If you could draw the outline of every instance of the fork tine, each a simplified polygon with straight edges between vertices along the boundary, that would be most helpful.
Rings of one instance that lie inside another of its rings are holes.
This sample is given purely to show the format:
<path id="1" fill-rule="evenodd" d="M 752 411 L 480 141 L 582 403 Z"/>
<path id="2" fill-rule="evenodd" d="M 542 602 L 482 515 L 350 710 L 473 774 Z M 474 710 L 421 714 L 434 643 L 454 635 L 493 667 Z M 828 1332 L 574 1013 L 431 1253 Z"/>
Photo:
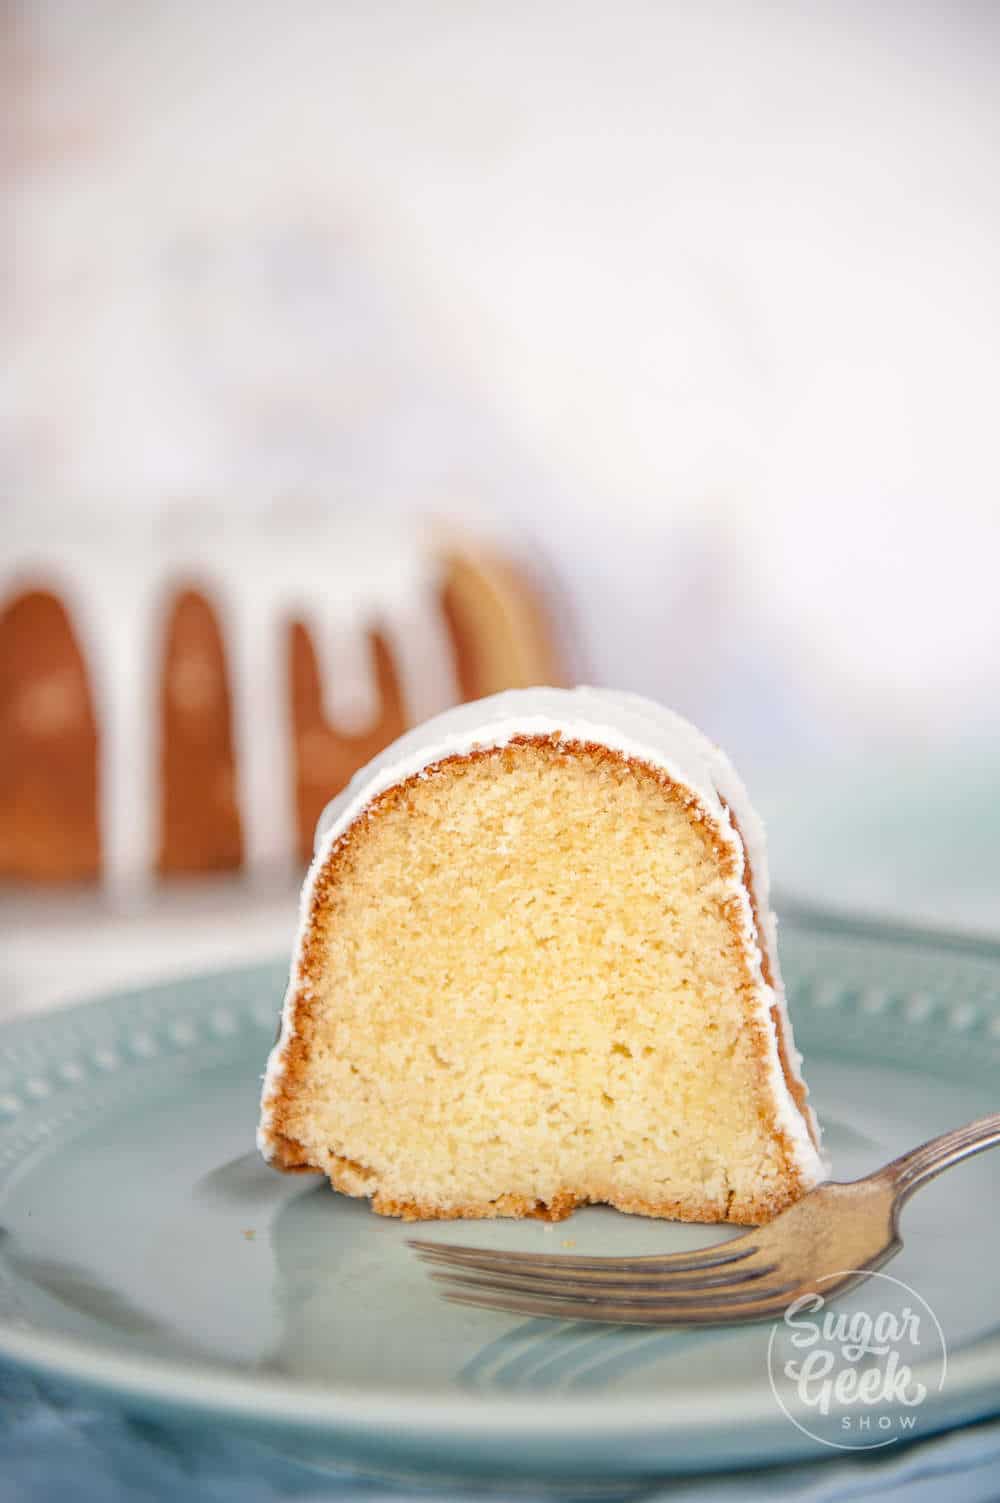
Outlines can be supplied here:
<path id="1" fill-rule="evenodd" d="M 734 1263 L 748 1258 L 759 1251 L 752 1232 L 741 1237 L 688 1252 L 623 1258 L 608 1258 L 546 1253 L 526 1253 L 412 1239 L 407 1244 L 425 1262 L 474 1268 L 485 1272 L 544 1271 L 558 1267 L 561 1276 L 576 1276 L 591 1272 L 606 1276 L 616 1274 L 657 1275 L 671 1273 L 693 1272 Z"/>
<path id="2" fill-rule="evenodd" d="M 594 1298 L 602 1295 L 608 1298 L 635 1296 L 653 1299 L 680 1292 L 699 1291 L 714 1298 L 732 1290 L 742 1289 L 778 1271 L 777 1263 L 756 1263 L 751 1266 L 741 1262 L 733 1270 L 711 1268 L 704 1274 L 670 1274 L 637 1278 L 586 1273 L 572 1277 L 564 1276 L 559 1267 L 536 1271 L 483 1271 L 458 1265 L 448 1266 L 430 1275 L 435 1282 L 476 1288 L 550 1295 L 555 1298 L 568 1297 Z"/>
<path id="3" fill-rule="evenodd" d="M 588 1302 L 577 1299 L 558 1300 L 550 1297 L 455 1290 L 444 1293 L 444 1298 L 450 1303 L 518 1315 L 621 1325 L 666 1326 L 731 1324 L 773 1318 L 782 1314 L 798 1286 L 768 1294 L 766 1298 L 751 1299 L 739 1304 L 724 1303 L 711 1299 L 699 1302 L 661 1301 L 654 1304 L 640 1304 L 617 1301 Z"/>
<path id="4" fill-rule="evenodd" d="M 620 1269 L 614 1262 L 608 1269 L 598 1265 L 580 1268 L 572 1262 L 557 1255 L 532 1262 L 510 1261 L 483 1257 L 456 1249 L 454 1255 L 443 1258 L 418 1254 L 430 1268 L 445 1273 L 463 1273 L 479 1275 L 486 1281 L 503 1282 L 513 1279 L 529 1279 L 543 1285 L 561 1285 L 573 1281 L 590 1286 L 595 1290 L 630 1285 L 672 1285 L 707 1283 L 733 1283 L 737 1277 L 761 1272 L 770 1266 L 762 1250 L 754 1249 L 725 1263 L 706 1260 L 700 1265 L 692 1265 L 685 1261 L 675 1268 L 667 1261 L 632 1272 Z"/>
<path id="5" fill-rule="evenodd" d="M 620 1286 L 604 1294 L 584 1293 L 564 1288 L 536 1294 L 529 1288 L 524 1290 L 516 1285 L 500 1286 L 491 1282 L 451 1275 L 438 1277 L 449 1291 L 456 1288 L 480 1291 L 488 1295 L 537 1297 L 583 1310 L 595 1304 L 613 1303 L 627 1306 L 683 1309 L 702 1306 L 709 1302 L 720 1305 L 735 1305 L 758 1299 L 769 1299 L 790 1291 L 795 1286 L 789 1283 L 771 1283 L 760 1289 L 734 1286 L 721 1289 L 697 1290 L 674 1294 L 672 1289 L 627 1290 Z"/>

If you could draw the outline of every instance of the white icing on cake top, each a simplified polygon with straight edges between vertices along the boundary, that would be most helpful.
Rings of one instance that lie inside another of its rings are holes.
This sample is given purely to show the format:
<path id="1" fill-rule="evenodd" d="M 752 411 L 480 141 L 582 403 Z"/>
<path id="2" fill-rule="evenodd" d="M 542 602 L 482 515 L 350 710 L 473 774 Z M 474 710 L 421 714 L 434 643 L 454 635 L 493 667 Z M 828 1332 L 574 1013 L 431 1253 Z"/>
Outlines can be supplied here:
<path id="1" fill-rule="evenodd" d="M 439 552 L 420 529 L 401 521 L 367 530 L 314 514 L 304 518 L 231 521 L 211 534 L 201 528 L 187 537 L 164 524 L 123 521 L 74 536 L 52 534 L 39 518 L 15 524 L 0 566 L 0 611 L 25 592 L 41 589 L 56 593 L 67 611 L 85 661 L 99 733 L 99 818 L 104 881 L 123 896 L 147 883 L 155 862 L 158 841 L 159 687 L 169 606 L 179 589 L 202 590 L 218 615 L 225 646 L 232 704 L 237 778 L 247 866 L 252 873 L 290 873 L 295 863 L 294 771 L 289 706 L 287 625 L 297 619 L 308 626 L 319 664 L 328 720 L 349 735 L 376 719 L 381 706 L 367 633 L 376 626 L 385 633 L 399 672 L 407 717 L 415 722 L 457 698 L 452 650 L 438 606 Z"/>
<path id="2" fill-rule="evenodd" d="M 285 1047 L 294 1033 L 294 1000 L 303 983 L 302 958 L 317 878 L 337 843 L 379 795 L 448 758 L 506 745 L 518 737 L 558 735 L 566 743 L 595 743 L 660 770 L 691 792 L 736 858 L 732 892 L 742 918 L 742 936 L 755 981 L 755 1008 L 769 1042 L 766 1061 L 777 1118 L 805 1183 L 812 1184 L 824 1176 L 825 1168 L 809 1127 L 819 1134 L 811 1111 L 806 1119 L 792 1095 L 781 1064 L 770 1008 L 777 1006 L 791 1054 L 789 1065 L 798 1082 L 800 1057 L 793 1049 L 777 954 L 775 921 L 770 906 L 764 828 L 727 756 L 681 716 L 637 695 L 587 688 L 572 689 L 539 688 L 509 691 L 448 710 L 403 735 L 372 760 L 326 808 L 317 827 L 315 856 L 303 889 L 300 928 L 278 1041 L 271 1053 L 265 1077 L 258 1146 L 268 1156 L 269 1101 L 283 1073 Z M 748 860 L 760 918 L 760 942 L 766 949 L 775 986 L 765 983 L 756 924 L 743 873 Z"/>

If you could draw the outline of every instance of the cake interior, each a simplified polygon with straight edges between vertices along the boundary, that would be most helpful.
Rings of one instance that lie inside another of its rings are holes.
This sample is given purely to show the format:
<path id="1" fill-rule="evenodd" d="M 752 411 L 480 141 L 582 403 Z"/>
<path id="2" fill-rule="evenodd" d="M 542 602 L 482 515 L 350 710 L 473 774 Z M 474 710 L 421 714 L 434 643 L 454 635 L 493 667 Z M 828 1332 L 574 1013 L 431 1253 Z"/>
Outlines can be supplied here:
<path id="1" fill-rule="evenodd" d="M 759 1221 L 781 1209 L 802 1188 L 774 1119 L 773 1082 L 763 1063 L 767 1034 L 754 1009 L 751 979 L 739 939 L 737 906 L 724 880 L 733 858 L 687 795 L 660 773 L 595 746 L 570 750 L 544 738 L 455 759 L 381 796 L 369 816 L 353 824 L 320 878 L 295 1029 L 272 1119 L 279 1161 L 323 1169 L 344 1192 L 372 1196 L 376 1210 L 406 1216 L 563 1215 L 582 1202 L 607 1202 L 627 1211 L 697 1220 Z"/>

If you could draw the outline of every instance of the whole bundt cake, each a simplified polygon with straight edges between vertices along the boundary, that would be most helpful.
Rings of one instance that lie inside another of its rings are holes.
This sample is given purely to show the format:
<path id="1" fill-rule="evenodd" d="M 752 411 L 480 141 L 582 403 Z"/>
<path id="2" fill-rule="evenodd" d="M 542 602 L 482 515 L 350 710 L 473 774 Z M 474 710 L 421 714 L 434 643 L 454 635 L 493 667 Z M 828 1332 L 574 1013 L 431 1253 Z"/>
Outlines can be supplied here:
<path id="1" fill-rule="evenodd" d="M 37 524 L 15 531 L 0 569 L 0 877 L 18 880 L 104 879 L 121 892 L 141 887 L 151 875 L 231 870 L 278 873 L 308 859 L 318 813 L 354 772 L 407 727 L 450 705 L 504 688 L 543 682 L 561 670 L 540 592 L 494 548 L 429 535 L 400 521 L 362 529 L 312 517 L 307 528 L 237 520 L 207 536 L 177 538 L 125 523 L 77 537 Z"/>

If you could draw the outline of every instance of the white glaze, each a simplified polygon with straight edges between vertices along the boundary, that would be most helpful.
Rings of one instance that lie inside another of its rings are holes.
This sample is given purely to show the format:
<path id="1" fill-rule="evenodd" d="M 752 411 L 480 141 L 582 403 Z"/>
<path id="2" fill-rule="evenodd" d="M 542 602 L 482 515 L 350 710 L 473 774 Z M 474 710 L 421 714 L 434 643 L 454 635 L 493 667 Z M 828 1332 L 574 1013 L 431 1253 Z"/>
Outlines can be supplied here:
<path id="1" fill-rule="evenodd" d="M 44 518 L 15 519 L 0 568 L 0 611 L 27 590 L 50 589 L 64 603 L 84 656 L 99 735 L 99 820 L 104 881 L 121 896 L 132 896 L 150 880 L 155 860 L 160 802 L 156 776 L 159 757 L 158 690 L 167 609 L 178 588 L 203 589 L 218 615 L 225 643 L 232 703 L 239 801 L 248 870 L 269 876 L 294 869 L 296 844 L 285 628 L 295 618 L 307 624 L 316 650 L 328 719 L 348 735 L 376 719 L 381 705 L 367 633 L 381 627 L 392 647 L 410 720 L 432 714 L 456 698 L 453 654 L 437 602 L 441 554 L 422 530 L 397 519 L 373 530 L 320 515 L 249 519 L 185 536 L 175 523 L 123 522 L 120 515 L 103 530 L 95 523 L 77 536 L 45 527 Z"/>
<path id="2" fill-rule="evenodd" d="M 264 1081 L 258 1147 L 269 1158 L 270 1105 L 282 1077 L 287 1044 L 294 1035 L 296 1000 L 308 985 L 301 966 L 311 921 L 316 881 L 337 844 L 379 795 L 448 758 L 507 744 L 516 737 L 557 735 L 567 743 L 595 743 L 666 772 L 673 781 L 689 790 L 736 859 L 730 895 L 737 901 L 742 920 L 742 936 L 755 984 L 754 1006 L 768 1044 L 766 1062 L 778 1126 L 786 1136 L 804 1183 L 813 1184 L 824 1176 L 826 1169 L 809 1127 L 819 1132 L 810 1109 L 804 1117 L 791 1093 L 781 1063 L 770 1009 L 777 1004 L 790 1046 L 790 1065 L 798 1081 L 800 1057 L 793 1048 L 777 954 L 775 921 L 770 906 L 764 829 L 736 772 L 724 754 L 683 718 L 640 696 L 587 688 L 568 689 L 539 688 L 510 691 L 451 709 L 403 735 L 372 760 L 327 807 L 318 823 L 314 858 L 302 892 L 299 929 L 278 1039 L 270 1055 Z M 766 947 L 775 984 L 773 990 L 763 979 L 761 950 L 744 873 L 749 863 Z M 744 839 L 736 832 L 730 809 Z"/>

